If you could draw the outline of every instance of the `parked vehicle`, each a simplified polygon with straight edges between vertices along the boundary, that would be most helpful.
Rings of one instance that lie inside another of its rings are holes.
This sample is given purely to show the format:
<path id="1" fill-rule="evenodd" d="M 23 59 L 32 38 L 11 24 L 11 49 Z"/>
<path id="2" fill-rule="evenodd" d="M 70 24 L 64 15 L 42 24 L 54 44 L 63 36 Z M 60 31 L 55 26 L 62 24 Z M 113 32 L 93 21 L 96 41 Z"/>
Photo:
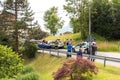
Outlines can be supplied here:
<path id="1" fill-rule="evenodd" d="M 48 49 L 52 48 L 49 44 L 45 43 L 39 43 L 38 46 L 40 48 L 47 48 Z"/>
<path id="2" fill-rule="evenodd" d="M 64 43 L 63 42 L 59 42 L 58 44 L 58 48 L 64 48 Z"/>
<path id="3" fill-rule="evenodd" d="M 51 48 L 55 48 L 55 42 L 53 41 L 48 41 L 48 45 L 52 46 L 51 47 Z"/>
<path id="4" fill-rule="evenodd" d="M 64 47 L 64 43 L 60 41 L 57 41 L 57 45 L 55 41 L 48 41 L 48 43 L 51 47 L 52 48 L 58 47 L 59 48 L 63 48 Z"/>
<path id="5" fill-rule="evenodd" d="M 73 45 L 72 51 L 74 52 L 78 52 L 80 47 L 80 44 L 82 45 L 82 51 L 83 53 L 87 53 L 87 42 L 83 42 L 78 44 L 77 43 L 74 47 Z"/>
<path id="6" fill-rule="evenodd" d="M 48 49 L 53 48 L 53 49 L 57 47 L 58 48 L 63 48 L 64 47 L 64 43 L 58 40 L 56 45 L 56 41 L 50 41 L 46 42 L 44 41 L 38 44 L 38 47 L 41 48 L 47 48 Z"/>

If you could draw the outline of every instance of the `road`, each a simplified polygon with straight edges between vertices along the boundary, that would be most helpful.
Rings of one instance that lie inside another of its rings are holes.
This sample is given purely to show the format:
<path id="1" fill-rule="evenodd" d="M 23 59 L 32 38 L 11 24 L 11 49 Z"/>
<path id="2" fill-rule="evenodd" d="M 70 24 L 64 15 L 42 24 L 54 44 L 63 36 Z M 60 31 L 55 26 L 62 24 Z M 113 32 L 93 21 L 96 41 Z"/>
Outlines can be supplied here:
<path id="1" fill-rule="evenodd" d="M 110 52 L 97 52 L 96 56 L 97 55 L 101 56 L 110 57 L 119 58 L 120 60 L 120 53 Z M 120 67 L 120 62 L 107 61 L 106 64 L 107 65 L 115 66 L 116 67 Z M 65 49 L 59 49 L 60 53 L 59 56 L 66 56 L 65 52 L 68 50 Z M 104 64 L 104 60 L 98 59 L 97 59 L 94 61 L 102 63 L 103 64 Z M 55 54 L 58 52 L 52 52 L 52 51 L 56 51 L 55 50 L 51 50 L 51 53 L 52 54 L 57 55 L 59 54 Z M 50 53 L 49 51 L 47 51 L 43 50 L 47 53 Z M 43 52 L 40 50 L 38 50 L 38 52 Z M 76 57 L 76 55 L 75 55 L 71 57 Z"/>
<path id="2" fill-rule="evenodd" d="M 112 52 L 97 52 L 97 55 L 109 57 L 119 58 L 120 60 L 120 53 Z M 120 67 L 120 63 L 119 62 L 107 61 L 107 65 L 116 66 L 116 67 Z M 101 60 L 95 60 L 98 62 L 103 63 L 105 61 Z"/>

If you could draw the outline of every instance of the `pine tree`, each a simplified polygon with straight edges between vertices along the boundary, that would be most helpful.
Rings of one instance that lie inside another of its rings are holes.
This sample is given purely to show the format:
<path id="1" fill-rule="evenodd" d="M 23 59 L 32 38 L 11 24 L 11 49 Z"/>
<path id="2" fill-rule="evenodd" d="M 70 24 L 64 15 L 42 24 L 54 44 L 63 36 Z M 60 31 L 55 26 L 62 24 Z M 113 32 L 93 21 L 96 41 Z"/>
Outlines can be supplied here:
<path id="1" fill-rule="evenodd" d="M 33 22 L 31 21 L 35 18 L 32 17 L 34 14 L 29 6 L 29 2 L 28 4 L 27 0 L 14 0 L 16 1 L 12 0 L 8 0 L 4 1 L 3 7 L 5 11 L 9 12 L 14 14 L 15 18 L 15 20 L 10 23 L 14 25 L 10 26 L 12 27 L 13 33 L 12 34 L 14 35 L 12 35 L 14 39 L 15 44 L 14 45 L 13 49 L 17 52 L 19 51 L 19 46 L 18 48 L 19 44 L 19 40 L 18 42 L 19 38 L 19 34 L 20 34 L 19 30 L 22 29 L 27 29 L 28 26 L 30 22 Z M 5 21 L 6 23 L 6 20 Z"/>

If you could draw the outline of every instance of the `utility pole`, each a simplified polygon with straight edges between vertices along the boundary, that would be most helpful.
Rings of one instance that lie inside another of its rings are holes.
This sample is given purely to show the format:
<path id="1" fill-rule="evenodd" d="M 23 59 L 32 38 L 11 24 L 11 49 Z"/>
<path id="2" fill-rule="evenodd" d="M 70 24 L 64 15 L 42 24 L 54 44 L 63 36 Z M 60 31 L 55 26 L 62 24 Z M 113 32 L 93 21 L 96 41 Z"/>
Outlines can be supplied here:
<path id="1" fill-rule="evenodd" d="M 91 44 L 92 39 L 91 32 L 91 9 L 90 0 L 89 1 L 89 45 L 90 51 L 90 55 L 92 55 L 92 44 L 91 46 L 92 42 Z"/>
<path id="2" fill-rule="evenodd" d="M 18 52 L 19 51 L 18 46 L 19 42 L 18 41 L 18 29 L 16 24 L 15 27 L 15 51 Z M 17 10 L 18 6 L 18 0 L 15 0 L 15 20 L 17 23 L 18 14 L 17 16 L 18 12 Z"/>
<path id="3" fill-rule="evenodd" d="M 91 7 L 89 2 L 89 35 L 91 35 Z"/>

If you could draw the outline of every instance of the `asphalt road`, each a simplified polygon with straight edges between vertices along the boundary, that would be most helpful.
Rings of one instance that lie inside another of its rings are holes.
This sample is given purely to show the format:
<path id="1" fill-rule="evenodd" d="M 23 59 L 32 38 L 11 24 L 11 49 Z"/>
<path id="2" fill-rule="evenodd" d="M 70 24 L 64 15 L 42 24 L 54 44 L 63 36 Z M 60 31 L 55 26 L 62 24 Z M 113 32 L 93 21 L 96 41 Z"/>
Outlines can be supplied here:
<path id="1" fill-rule="evenodd" d="M 108 57 L 119 58 L 120 60 L 120 53 L 110 52 L 97 52 L 97 54 L 96 55 Z M 59 49 L 60 53 L 61 54 L 57 54 L 57 51 L 56 53 L 57 49 L 56 51 L 52 49 L 51 52 L 51 54 L 62 56 L 66 56 L 65 52 L 67 52 L 67 50 L 65 49 Z M 120 62 L 106 61 L 106 66 L 109 65 L 117 67 L 120 67 Z M 94 61 L 102 63 L 104 66 L 104 60 L 98 59 L 97 59 Z M 45 53 L 50 53 L 50 51 L 48 51 L 44 50 Z M 38 50 L 38 52 L 43 52 L 43 50 Z M 76 57 L 76 55 L 75 55 L 71 57 Z M 85 56 L 84 58 L 86 58 Z M 54 51 L 54 52 L 53 53 L 53 51 Z"/>

